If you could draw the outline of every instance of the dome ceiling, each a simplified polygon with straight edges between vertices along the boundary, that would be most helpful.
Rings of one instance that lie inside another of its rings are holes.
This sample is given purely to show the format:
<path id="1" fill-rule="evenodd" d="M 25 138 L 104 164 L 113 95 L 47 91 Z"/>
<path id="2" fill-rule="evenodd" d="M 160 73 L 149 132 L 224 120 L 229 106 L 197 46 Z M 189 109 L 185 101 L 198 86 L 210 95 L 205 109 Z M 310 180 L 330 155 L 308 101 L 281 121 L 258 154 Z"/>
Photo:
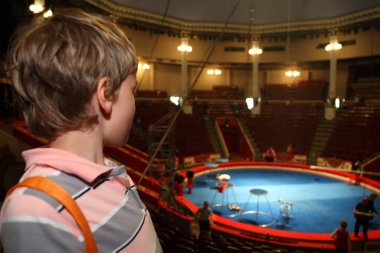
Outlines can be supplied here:
<path id="1" fill-rule="evenodd" d="M 170 35 L 179 36 L 184 31 L 189 34 L 201 38 L 211 39 L 216 37 L 223 32 L 225 39 L 236 38 L 246 39 L 257 34 L 263 38 L 268 37 L 284 36 L 289 32 L 300 36 L 322 34 L 326 34 L 332 29 L 338 29 L 344 32 L 360 29 L 367 29 L 372 26 L 380 27 L 380 0 L 190 0 L 176 0 L 158 1 L 150 0 L 81 0 L 92 6 L 108 13 L 118 22 L 136 29 L 148 30 L 154 33 L 165 33 Z"/>
<path id="2" fill-rule="evenodd" d="M 258 25 L 282 23 L 289 21 L 306 21 L 336 18 L 338 17 L 372 9 L 380 5 L 380 0 L 239 0 L 171 0 L 164 1 L 140 0 L 112 0 L 113 3 L 123 6 L 163 16 L 167 6 L 167 17 L 173 18 L 184 21 L 212 23 L 224 23 L 232 13 L 230 23 L 237 24 L 249 24 L 251 15 L 254 18 L 253 23 Z M 250 9 L 254 10 L 253 15 L 251 14 Z M 233 10 L 236 4 L 236 8 L 233 12 Z"/>

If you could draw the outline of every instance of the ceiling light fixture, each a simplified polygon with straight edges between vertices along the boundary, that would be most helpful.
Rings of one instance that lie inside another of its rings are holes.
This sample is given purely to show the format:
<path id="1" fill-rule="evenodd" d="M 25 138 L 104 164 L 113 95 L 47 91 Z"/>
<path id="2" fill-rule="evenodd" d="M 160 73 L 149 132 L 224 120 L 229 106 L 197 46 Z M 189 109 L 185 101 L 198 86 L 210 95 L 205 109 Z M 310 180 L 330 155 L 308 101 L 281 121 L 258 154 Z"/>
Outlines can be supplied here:
<path id="1" fill-rule="evenodd" d="M 139 63 L 138 65 L 138 69 L 149 70 L 151 68 L 149 64 L 147 63 Z"/>
<path id="2" fill-rule="evenodd" d="M 300 72 L 296 70 L 289 70 L 285 72 L 285 76 L 290 77 L 296 77 L 300 76 Z"/>
<path id="3" fill-rule="evenodd" d="M 43 0 L 34 0 L 34 3 L 29 6 L 29 10 L 35 14 L 41 13 L 44 9 L 45 1 Z"/>
<path id="4" fill-rule="evenodd" d="M 221 75 L 222 73 L 223 72 L 219 69 L 208 69 L 207 72 L 208 75 Z"/>
<path id="5" fill-rule="evenodd" d="M 337 51 L 341 49 L 342 49 L 342 44 L 341 44 L 337 42 L 333 43 L 330 43 L 325 46 L 325 50 L 329 52 L 330 51 L 335 50 L 333 51 Z"/>
<path id="6" fill-rule="evenodd" d="M 192 52 L 192 46 L 188 45 L 188 43 L 187 38 L 182 38 L 181 46 L 180 44 L 177 48 L 177 50 L 183 53 L 188 53 Z"/>
<path id="7" fill-rule="evenodd" d="M 51 9 L 50 9 L 46 11 L 43 15 L 44 18 L 47 18 L 53 16 L 53 13 Z"/>
<path id="8" fill-rule="evenodd" d="M 253 48 L 249 49 L 248 53 L 251 55 L 258 55 L 262 54 L 263 50 L 261 48 L 255 47 L 257 48 L 251 47 Z"/>

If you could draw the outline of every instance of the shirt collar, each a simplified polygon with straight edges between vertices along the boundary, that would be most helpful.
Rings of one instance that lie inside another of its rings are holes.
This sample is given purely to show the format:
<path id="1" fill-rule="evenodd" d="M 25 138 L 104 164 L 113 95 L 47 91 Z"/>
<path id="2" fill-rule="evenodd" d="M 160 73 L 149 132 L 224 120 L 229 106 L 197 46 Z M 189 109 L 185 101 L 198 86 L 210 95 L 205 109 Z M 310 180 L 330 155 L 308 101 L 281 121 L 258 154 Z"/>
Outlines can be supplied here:
<path id="1" fill-rule="evenodd" d="M 62 150 L 54 148 L 38 148 L 26 151 L 21 154 L 26 162 L 26 170 L 27 170 L 35 166 L 42 166 L 51 167 L 55 169 L 78 177 L 89 183 L 93 182 L 97 178 L 102 175 L 114 176 L 119 175 L 124 172 L 125 174 L 125 170 L 124 166 L 120 166 L 113 162 L 105 158 L 105 165 L 98 164 L 76 155 L 67 151 Z"/>

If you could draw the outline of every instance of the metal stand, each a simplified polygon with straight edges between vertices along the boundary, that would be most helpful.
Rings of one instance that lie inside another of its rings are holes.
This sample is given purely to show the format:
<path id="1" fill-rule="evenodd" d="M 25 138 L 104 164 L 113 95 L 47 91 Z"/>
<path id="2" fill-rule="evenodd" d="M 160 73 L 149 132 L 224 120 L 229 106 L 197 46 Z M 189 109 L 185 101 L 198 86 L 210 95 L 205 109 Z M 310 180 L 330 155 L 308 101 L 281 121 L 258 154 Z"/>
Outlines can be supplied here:
<path id="1" fill-rule="evenodd" d="M 211 202 L 211 207 L 222 207 L 222 212 L 221 210 L 220 215 L 227 217 L 229 217 L 232 215 L 228 214 L 228 211 L 240 211 L 241 207 L 237 205 L 237 201 L 233 188 L 233 184 L 228 183 L 231 178 L 230 175 L 226 174 L 220 174 L 215 176 L 218 181 L 218 185 L 217 186 L 209 187 L 214 190 L 215 190 L 215 193 L 212 201 Z M 220 203 L 215 203 L 215 200 L 219 193 L 220 195 L 221 193 L 222 199 Z M 234 202 L 231 203 L 229 200 L 229 192 L 230 192 L 233 198 Z M 224 212 L 223 210 L 225 206 L 229 209 Z"/>
<path id="2" fill-rule="evenodd" d="M 287 227 L 291 227 L 290 223 L 288 222 L 292 219 L 294 219 L 294 215 L 291 215 L 291 214 L 293 210 L 293 203 L 285 201 L 286 200 L 280 199 L 278 201 L 280 204 L 280 217 L 277 223 L 278 226 Z"/>
<path id="3" fill-rule="evenodd" d="M 251 210 L 243 212 L 240 212 L 240 219 L 242 219 L 242 216 L 251 214 L 255 214 L 255 217 L 254 224 L 261 227 L 268 227 L 275 223 L 275 219 L 274 219 L 270 204 L 267 197 L 268 192 L 266 190 L 262 189 L 251 189 L 250 191 L 250 195 L 243 209 L 244 211 L 250 201 L 252 195 L 254 195 L 257 197 L 256 204 L 256 210 Z M 260 198 L 261 196 L 265 196 L 266 200 L 270 213 L 265 213 L 267 212 L 260 211 Z M 264 216 L 268 217 L 269 221 L 270 222 L 262 223 L 259 220 L 259 216 Z"/>

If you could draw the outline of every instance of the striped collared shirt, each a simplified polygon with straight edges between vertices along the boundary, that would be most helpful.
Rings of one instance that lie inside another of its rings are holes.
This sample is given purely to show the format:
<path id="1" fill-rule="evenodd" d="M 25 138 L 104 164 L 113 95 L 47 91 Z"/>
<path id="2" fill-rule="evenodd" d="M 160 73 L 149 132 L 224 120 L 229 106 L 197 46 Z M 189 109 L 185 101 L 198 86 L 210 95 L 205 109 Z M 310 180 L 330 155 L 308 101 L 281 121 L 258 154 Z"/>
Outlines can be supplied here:
<path id="1" fill-rule="evenodd" d="M 75 200 L 83 212 L 88 221 L 100 252 L 117 252 L 160 253 L 162 250 L 148 211 L 138 195 L 136 187 L 123 166 L 118 166 L 109 160 L 105 161 L 106 165 L 97 164 L 68 152 L 52 148 L 36 148 L 22 153 L 26 163 L 26 170 L 21 180 L 34 176 L 42 176 L 48 178 L 63 187 Z M 14 253 L 21 252 L 35 253 L 50 252 L 84 252 L 84 239 L 79 228 L 70 214 L 56 201 L 44 193 L 28 188 L 19 188 L 6 198 L 0 214 L 0 236 L 5 251 Z"/>

